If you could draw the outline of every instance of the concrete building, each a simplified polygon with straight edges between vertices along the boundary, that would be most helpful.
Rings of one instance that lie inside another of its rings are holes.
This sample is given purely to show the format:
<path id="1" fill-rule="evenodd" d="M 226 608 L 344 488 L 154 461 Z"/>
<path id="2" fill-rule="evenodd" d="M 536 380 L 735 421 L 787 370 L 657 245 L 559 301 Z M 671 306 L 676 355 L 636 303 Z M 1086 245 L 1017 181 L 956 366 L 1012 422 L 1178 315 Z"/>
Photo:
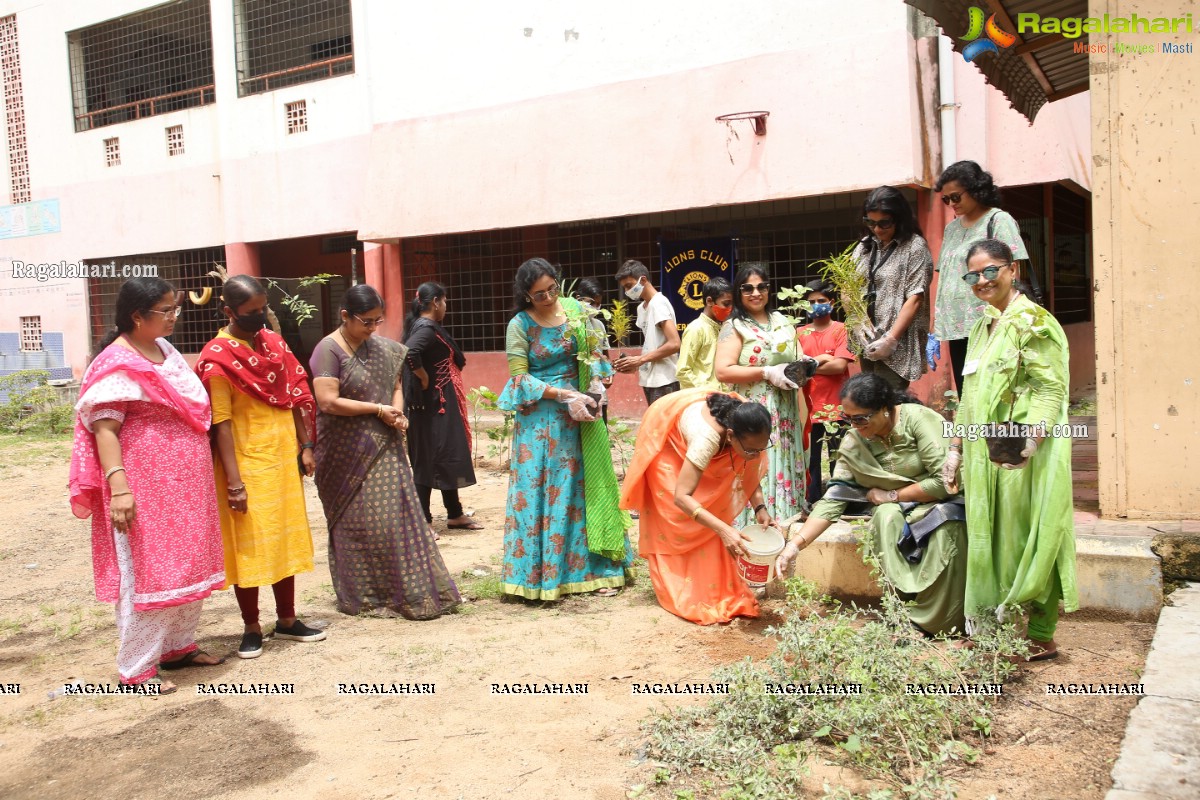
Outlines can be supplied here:
<path id="1" fill-rule="evenodd" d="M 79 376 L 92 342 L 109 323 L 120 276 L 68 279 L 13 278 L 12 264 L 152 265 L 186 291 L 214 285 L 212 265 L 275 279 L 290 292 L 299 276 L 332 272 L 332 282 L 304 293 L 321 310 L 310 323 L 284 331 L 302 353 L 331 328 L 352 271 L 381 290 L 389 304 L 385 334 L 399 337 L 405 303 L 422 280 L 437 278 L 450 287 L 448 326 L 469 353 L 467 382 L 499 389 L 506 377 L 502 348 L 513 273 L 523 259 L 540 255 L 562 264 L 568 278 L 596 277 L 616 295 L 611 276 L 624 258 L 640 258 L 657 273 L 660 241 L 735 239 L 738 258 L 770 261 L 777 285 L 813 278 L 812 263 L 854 242 L 864 193 L 882 183 L 907 187 L 935 255 L 949 214 L 929 189 L 946 162 L 970 157 L 992 170 L 1020 224 L 1052 306 L 1072 337 L 1074 389 L 1094 382 L 1089 97 L 1086 93 L 1051 103 L 1031 126 L 970 64 L 943 47 L 931 22 L 897 0 L 632 3 L 628 0 L 573 7 L 547 1 L 439 6 L 368 0 L 296 0 L 282 16 L 260 0 L 184 0 L 151 7 L 146 0 L 51 1 L 32 6 L 0 0 L 0 55 L 4 68 L 9 227 L 0 226 L 0 373 L 33 360 L 35 324 L 47 352 L 56 333 L 63 344 L 55 366 Z M 194 353 L 219 326 L 214 306 L 189 305 L 175 335 L 180 349 Z M 613 401 L 617 410 L 635 414 L 642 397 L 630 378 L 619 378 Z M 756 135 L 754 120 L 716 122 L 719 115 L 764 110 L 765 135 Z M 932 397 L 946 381 L 941 368 L 918 387 Z"/>

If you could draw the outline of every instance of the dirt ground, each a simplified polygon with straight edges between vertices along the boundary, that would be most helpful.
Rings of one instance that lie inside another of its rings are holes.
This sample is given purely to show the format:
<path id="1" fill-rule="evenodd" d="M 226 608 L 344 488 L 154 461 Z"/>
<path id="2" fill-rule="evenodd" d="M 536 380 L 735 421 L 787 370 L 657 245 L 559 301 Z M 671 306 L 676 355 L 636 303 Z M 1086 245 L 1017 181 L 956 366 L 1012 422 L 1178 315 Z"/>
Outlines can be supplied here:
<path id="1" fill-rule="evenodd" d="M 715 665 L 771 651 L 764 619 L 702 629 L 659 609 L 645 576 L 616 598 L 576 597 L 553 606 L 533 607 L 486 598 L 467 603 L 460 613 L 429 622 L 345 616 L 336 611 L 328 572 L 324 520 L 310 481 L 307 494 L 317 560 L 315 571 L 297 577 L 298 609 L 303 620 L 328 626 L 329 639 L 321 643 L 268 642 L 261 658 L 244 662 L 234 657 L 242 626 L 231 591 L 207 599 L 199 633 L 201 647 L 230 659 L 221 666 L 171 673 L 180 691 L 165 697 L 48 697 L 47 692 L 72 679 L 114 684 L 116 633 L 111 606 L 94 602 L 87 521 L 74 519 L 67 506 L 68 441 L 24 445 L 8 436 L 0 442 L 0 565 L 6 577 L 0 596 L 0 684 L 20 683 L 20 694 L 0 693 L 0 797 L 46 799 L 100 797 L 154 800 L 161 797 L 462 798 L 546 797 L 618 800 L 634 785 L 651 783 L 655 765 L 637 757 L 643 738 L 638 725 L 662 700 L 630 693 L 633 682 L 703 681 Z M 964 798 L 1103 798 L 1133 699 L 1046 697 L 1045 683 L 1137 682 L 1154 625 L 1073 615 L 1060 626 L 1061 659 L 1034 666 L 1007 686 L 991 749 L 980 763 L 955 774 Z M 506 475 L 485 468 L 463 498 L 489 528 L 480 532 L 447 531 L 440 521 L 441 550 L 453 575 L 496 570 L 501 551 Z M 197 683 L 295 683 L 295 696 L 197 696 Z M 335 688 L 340 683 L 434 683 L 434 695 L 343 696 Z M 493 695 L 491 683 L 587 683 L 584 695 Z M 264 626 L 274 618 L 269 591 L 262 593 Z M 672 797 L 673 788 L 654 787 L 642 797 Z M 838 780 L 838 770 L 828 767 L 819 777 Z"/>

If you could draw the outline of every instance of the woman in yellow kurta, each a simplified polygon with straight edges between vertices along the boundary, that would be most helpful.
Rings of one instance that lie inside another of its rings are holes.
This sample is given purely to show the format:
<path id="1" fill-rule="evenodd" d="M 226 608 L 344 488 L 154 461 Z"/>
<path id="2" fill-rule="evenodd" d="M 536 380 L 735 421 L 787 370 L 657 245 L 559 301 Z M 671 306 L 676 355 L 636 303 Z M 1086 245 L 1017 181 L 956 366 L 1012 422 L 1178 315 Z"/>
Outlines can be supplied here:
<path id="1" fill-rule="evenodd" d="M 313 549 L 297 459 L 306 474 L 311 475 L 315 467 L 311 429 L 314 406 L 305 371 L 282 338 L 266 327 L 267 292 L 250 276 L 236 276 L 227 280 L 222 291 L 223 310 L 231 323 L 206 345 L 195 367 L 211 396 L 216 452 L 214 462 L 225 557 L 226 586 L 233 584 L 245 627 L 237 656 L 250 659 L 262 654 L 263 633 L 259 623 L 258 586 L 272 585 L 278 620 L 273 637 L 306 642 L 324 640 L 326 632 L 307 627 L 295 617 L 294 575 L 313 569 Z"/>
<path id="2" fill-rule="evenodd" d="M 770 443 L 771 423 L 769 411 L 758 403 L 704 389 L 690 389 L 669 394 L 652 405 L 643 417 L 631 465 L 622 490 L 621 507 L 640 512 L 640 554 L 646 559 L 656 595 L 663 608 L 687 620 L 703 624 L 727 622 L 736 616 L 758 616 L 758 602 L 736 569 L 736 556 L 745 555 L 744 538 L 730 523 L 750 503 L 759 524 L 776 524 L 763 499 L 760 479 L 768 461 L 762 454 Z"/>

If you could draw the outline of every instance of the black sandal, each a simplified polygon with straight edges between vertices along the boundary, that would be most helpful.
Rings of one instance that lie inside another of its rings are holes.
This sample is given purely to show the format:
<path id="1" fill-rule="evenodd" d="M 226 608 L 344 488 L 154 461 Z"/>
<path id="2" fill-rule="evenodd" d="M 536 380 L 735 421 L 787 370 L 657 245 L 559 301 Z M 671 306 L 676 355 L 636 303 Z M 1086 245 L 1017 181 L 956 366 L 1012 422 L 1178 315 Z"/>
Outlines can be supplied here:
<path id="1" fill-rule="evenodd" d="M 170 671 L 179 670 L 194 666 L 197 667 L 212 667 L 220 665 L 224 663 L 226 659 L 222 657 L 212 664 L 204 663 L 194 663 L 196 658 L 202 655 L 210 655 L 202 650 L 198 649 L 190 652 L 181 658 L 167 662 L 160 662 L 159 669 Z"/>

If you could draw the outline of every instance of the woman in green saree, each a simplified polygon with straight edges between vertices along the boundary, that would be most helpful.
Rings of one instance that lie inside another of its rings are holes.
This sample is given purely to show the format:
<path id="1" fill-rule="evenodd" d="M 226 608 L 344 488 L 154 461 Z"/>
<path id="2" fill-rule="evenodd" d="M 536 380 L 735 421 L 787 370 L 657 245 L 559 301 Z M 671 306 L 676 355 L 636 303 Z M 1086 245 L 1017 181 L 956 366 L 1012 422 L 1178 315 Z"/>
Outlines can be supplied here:
<path id="1" fill-rule="evenodd" d="M 941 473 L 947 446 L 941 414 L 919 404 L 914 398 L 893 388 L 880 375 L 863 373 L 848 380 L 840 392 L 843 418 L 853 429 L 843 439 L 829 487 L 800 530 L 790 540 L 776 562 L 779 574 L 785 574 L 795 556 L 841 517 L 847 502 L 867 501 L 875 506 L 869 528 L 883 571 L 909 603 L 909 619 L 929 635 L 950 635 L 964 630 L 963 593 L 966 572 L 967 544 L 962 501 L 944 488 Z"/>
<path id="2" fill-rule="evenodd" d="M 1078 609 L 1076 578 L 1070 439 L 1054 435 L 1067 421 L 1069 368 L 1067 343 L 1062 328 L 1047 310 L 1034 303 L 1017 282 L 1012 252 L 1005 243 L 988 238 L 973 245 L 968 252 L 964 279 L 976 296 L 989 304 L 971 330 L 964 368 L 964 390 L 956 421 L 956 437 L 943 470 L 943 481 L 953 486 L 960 466 L 966 503 L 969 541 L 965 607 L 969 634 L 975 620 L 994 609 L 1001 621 L 1020 608 L 1028 608 L 1029 661 L 1056 658 L 1058 651 L 1054 639 L 1060 599 L 1068 612 Z M 1014 420 L 1023 441 L 1018 464 L 992 462 L 980 426 Z"/>

